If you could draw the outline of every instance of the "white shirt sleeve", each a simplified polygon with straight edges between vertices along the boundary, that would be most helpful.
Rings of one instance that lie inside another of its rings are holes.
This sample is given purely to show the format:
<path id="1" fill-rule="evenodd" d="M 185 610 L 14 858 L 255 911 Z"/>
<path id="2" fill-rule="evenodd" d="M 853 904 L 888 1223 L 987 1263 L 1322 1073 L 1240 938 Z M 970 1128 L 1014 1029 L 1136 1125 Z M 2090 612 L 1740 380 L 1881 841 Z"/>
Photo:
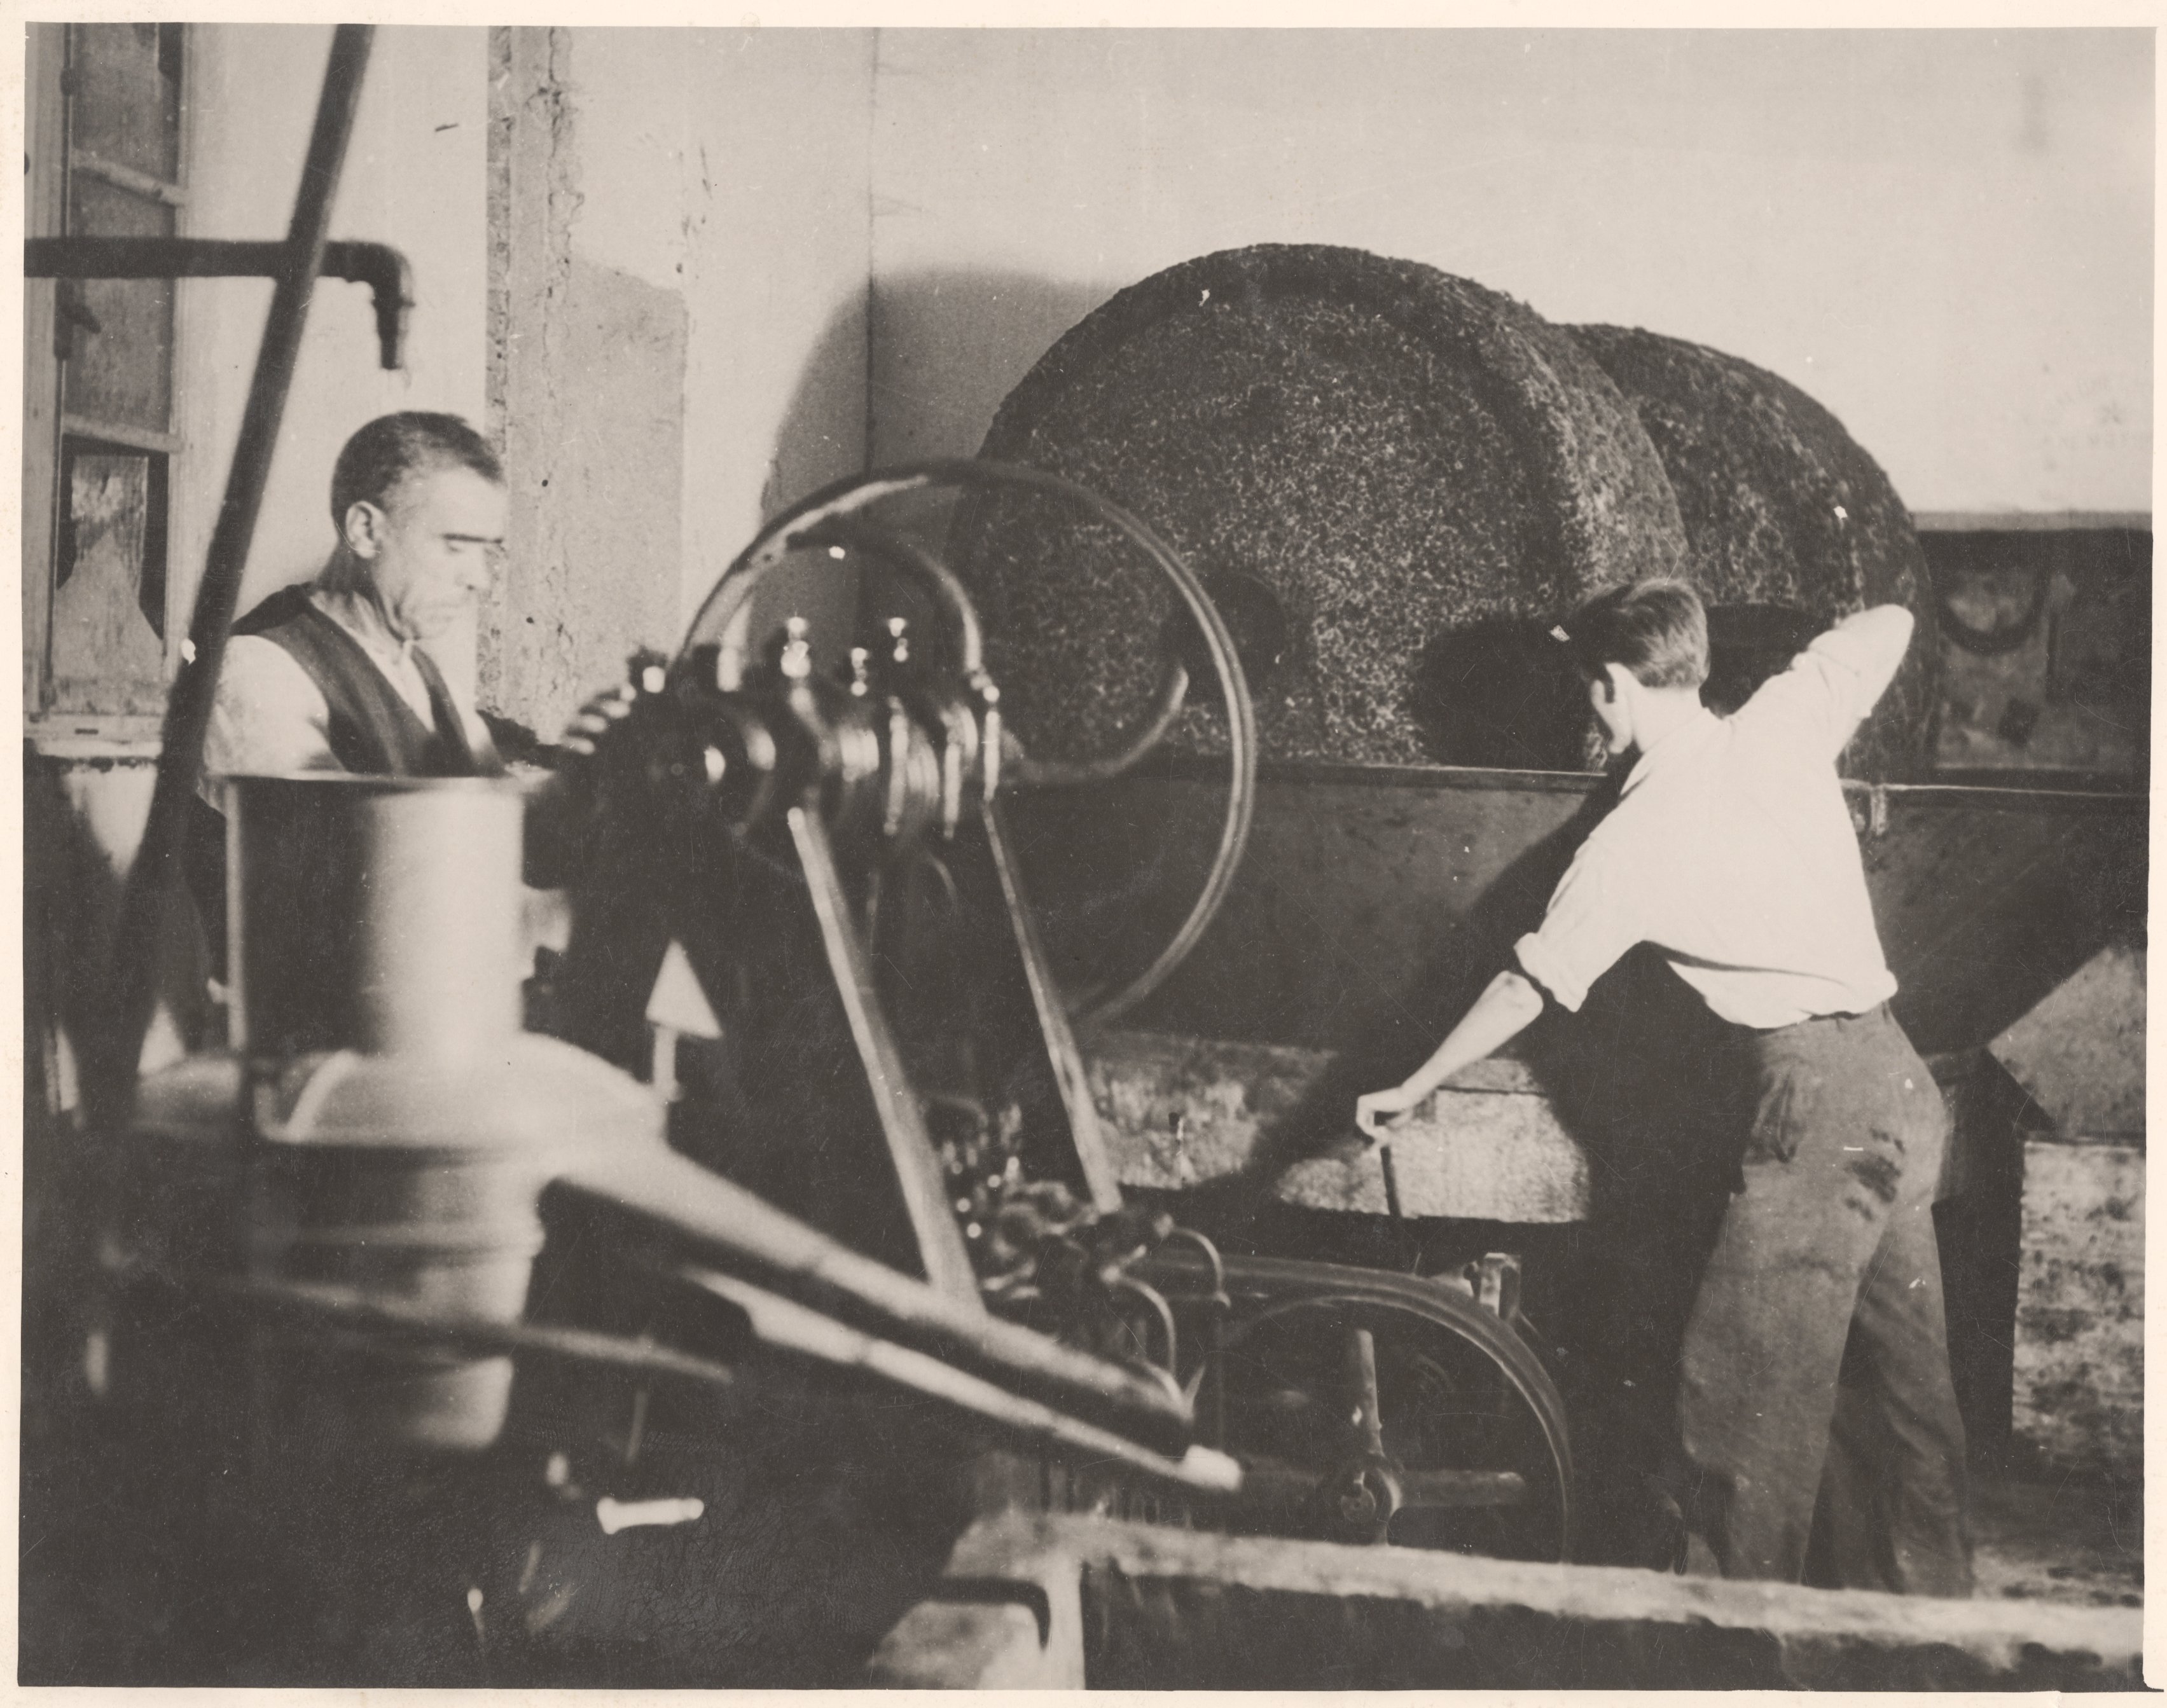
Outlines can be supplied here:
<path id="1" fill-rule="evenodd" d="M 1619 870 L 1616 850 L 1597 833 L 1583 843 L 1554 893 L 1539 929 L 1518 939 L 1514 950 L 1522 970 L 1568 1011 L 1578 1012 L 1591 986 L 1645 935 L 1640 907 L 1640 886 Z"/>
<path id="2" fill-rule="evenodd" d="M 1833 760 L 1890 684 L 1908 649 L 1913 625 L 1910 612 L 1899 605 L 1884 605 L 1857 613 L 1815 639 L 1786 670 L 1770 679 L 1735 716 L 1745 727 L 1787 726 L 1816 757 Z"/>
<path id="3" fill-rule="evenodd" d="M 228 642 L 205 738 L 204 769 L 205 779 L 233 775 L 278 775 L 298 771 L 343 769 L 333 755 L 329 739 L 330 710 L 323 695 L 302 666 L 278 643 L 259 636 L 236 636 Z"/>

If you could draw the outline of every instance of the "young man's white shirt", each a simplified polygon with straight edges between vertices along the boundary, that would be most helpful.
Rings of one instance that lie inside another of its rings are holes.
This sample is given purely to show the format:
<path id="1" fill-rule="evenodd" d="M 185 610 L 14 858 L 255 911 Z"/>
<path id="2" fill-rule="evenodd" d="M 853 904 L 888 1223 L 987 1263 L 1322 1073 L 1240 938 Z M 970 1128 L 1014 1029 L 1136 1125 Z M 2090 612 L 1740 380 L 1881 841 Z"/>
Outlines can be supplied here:
<path id="1" fill-rule="evenodd" d="M 1520 967 L 1566 1008 L 1578 1010 L 1593 981 L 1636 943 L 1650 941 L 1724 1020 L 1770 1029 L 1821 1014 L 1868 1012 L 1895 992 L 1870 908 L 1856 835 L 1833 764 L 1843 745 L 1891 679 L 1909 634 L 1853 621 L 1825 632 L 1728 719 L 1703 711 L 1655 742 L 1630 770 L 1619 806 L 1590 833 L 1553 896 L 1543 924 L 1516 945 Z"/>

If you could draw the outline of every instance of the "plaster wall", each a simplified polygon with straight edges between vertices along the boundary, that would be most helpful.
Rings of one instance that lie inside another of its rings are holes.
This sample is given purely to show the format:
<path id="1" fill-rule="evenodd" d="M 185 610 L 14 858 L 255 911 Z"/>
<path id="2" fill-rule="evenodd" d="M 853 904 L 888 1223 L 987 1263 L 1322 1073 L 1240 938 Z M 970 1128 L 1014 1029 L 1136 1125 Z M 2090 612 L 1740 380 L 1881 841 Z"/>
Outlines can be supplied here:
<path id="1" fill-rule="evenodd" d="M 1424 262 L 1518 296 L 1553 321 L 1625 323 L 1709 344 L 1772 369 L 1826 404 L 1879 460 L 1915 510 L 2149 510 L 2154 93 L 2147 31 L 885 31 L 879 36 L 872 160 L 874 459 L 972 452 L 1003 396 L 1057 336 L 1117 288 L 1189 256 L 1264 241 L 1343 243 Z"/>
<path id="2" fill-rule="evenodd" d="M 558 396 L 511 415 L 544 521 L 546 635 L 504 610 L 484 690 L 544 732 L 635 643 L 663 645 L 765 515 L 866 462 L 973 451 L 999 399 L 1058 334 L 1123 284 L 1209 248 L 1269 240 L 1343 242 L 1426 261 L 1520 295 L 1553 320 L 1635 323 L 1733 351 L 1799 383 L 1845 419 L 1917 510 L 2148 510 L 2152 72 L 2142 33 L 812 31 L 593 29 L 506 32 L 550 40 L 548 98 L 497 118 L 552 141 L 539 247 L 555 270 L 494 326 L 499 374 L 547 357 Z M 489 413 L 488 263 L 489 33 L 405 25 L 380 29 L 334 231 L 397 243 L 414 264 L 417 298 L 405 372 L 377 369 L 365 292 L 334 283 L 321 289 L 252 557 L 243 603 L 312 571 L 327 546 L 321 489 L 337 444 L 361 420 L 400 406 Z M 191 230 L 206 235 L 276 235 L 289 214 L 330 31 L 297 24 L 198 31 Z M 189 467 L 175 500 L 173 563 L 186 575 L 202 563 L 270 288 L 230 280 L 181 287 Z M 778 589 L 773 605 L 835 615 L 848 590 Z"/>
<path id="3" fill-rule="evenodd" d="M 872 34 L 847 31 L 512 29 L 500 45 L 514 98 L 498 98 L 500 151 L 509 166 L 499 261 L 508 286 L 496 315 L 501 414 L 517 504 L 511 573 L 544 578 L 509 590 L 505 609 L 484 619 L 484 695 L 548 736 L 583 697 L 616 677 L 632 644 L 674 648 L 686 616 L 766 517 L 811 489 L 864 465 Z M 755 616 L 762 630 L 800 609 L 840 645 L 850 590 L 826 584 L 776 587 Z"/>
<path id="4" fill-rule="evenodd" d="M 240 598 L 242 611 L 282 584 L 314 574 L 333 543 L 326 500 L 331 465 L 346 436 L 373 416 L 401 408 L 449 410 L 479 422 L 484 410 L 485 172 L 487 77 L 485 30 L 400 25 L 379 28 L 332 221 L 331 236 L 386 241 L 404 251 L 412 268 L 416 299 L 403 371 L 381 370 L 368 290 L 333 280 L 319 283 Z M 190 235 L 225 238 L 283 238 L 289 221 L 331 37 L 328 25 L 236 25 L 202 27 L 193 33 L 190 190 L 184 228 Z M 189 609 L 225 482 L 272 293 L 269 281 L 183 281 L 178 288 L 186 461 L 174 494 L 171 558 Z M 472 680 L 472 640 L 466 636 L 433 649 L 450 674 Z"/>
<path id="5" fill-rule="evenodd" d="M 484 695 L 545 733 L 638 642 L 665 647 L 733 553 L 782 504 L 867 463 L 974 451 L 999 400 L 1057 336 L 1116 289 L 1174 262 L 1221 246 L 1269 240 L 1342 242 L 1425 261 L 1519 295 L 1555 320 L 1634 323 L 1731 351 L 1793 380 L 1837 411 L 1920 510 L 2149 510 L 2152 74 L 2142 32 L 1372 32 L 574 30 L 504 32 L 548 43 L 546 76 L 499 114 L 511 158 L 546 136 L 554 184 L 531 230 L 554 272 L 513 277 L 496 320 L 498 368 L 546 388 L 495 400 L 535 535 L 512 554 L 554 566 L 484 642 Z M 840 627 L 847 587 L 777 587 L 756 621 L 803 609 L 824 632 Z"/>
<path id="6" fill-rule="evenodd" d="M 627 153 L 608 134 L 588 148 L 575 77 L 611 39 L 547 29 L 492 31 L 493 104 L 491 297 L 491 426 L 503 447 L 513 498 L 506 570 L 480 615 L 482 699 L 549 739 L 585 698 L 623 674 L 626 656 L 638 647 L 667 645 L 676 623 L 686 311 L 674 277 L 646 278 L 586 239 L 589 209 L 611 204 L 607 168 Z"/>

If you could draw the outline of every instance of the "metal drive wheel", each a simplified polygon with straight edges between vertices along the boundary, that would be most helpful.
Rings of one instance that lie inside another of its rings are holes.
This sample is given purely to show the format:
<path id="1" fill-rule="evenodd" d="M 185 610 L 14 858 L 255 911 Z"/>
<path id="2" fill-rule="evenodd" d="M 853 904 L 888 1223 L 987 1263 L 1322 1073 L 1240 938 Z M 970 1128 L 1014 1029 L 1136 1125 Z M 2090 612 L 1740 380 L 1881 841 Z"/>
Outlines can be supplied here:
<path id="1" fill-rule="evenodd" d="M 1509 1558 L 1560 1560 L 1567 1557 L 1569 1467 L 1558 1461 L 1544 1412 L 1553 1394 L 1532 1398 L 1464 1327 L 1380 1301 L 1327 1297 L 1281 1305 L 1237 1330 L 1221 1355 L 1227 1396 L 1228 1449 L 1243 1462 L 1247 1495 L 1232 1526 L 1354 1542 L 1385 1542 Z"/>
<path id="2" fill-rule="evenodd" d="M 1088 758 L 1035 753 L 1017 739 L 1014 726 L 989 720 L 983 769 L 989 802 L 995 786 L 1060 790 L 1120 777 L 1152 751 L 1179 718 L 1191 690 L 1191 665 L 1207 661 L 1227 726 L 1229 785 L 1214 857 L 1185 916 L 1141 970 L 1063 993 L 1080 1022 L 1105 1022 L 1136 1005 L 1167 979 L 1201 937 L 1231 886 L 1248 837 L 1255 792 L 1257 739 L 1253 707 L 1233 633 L 1190 567 L 1144 521 L 1075 482 L 1035 469 L 957 458 L 907 465 L 844 479 L 811 494 L 769 522 L 719 579 L 690 625 L 675 669 L 713 668 L 719 687 L 736 688 L 751 653 L 766 637 L 750 634 L 755 589 L 784 565 L 845 574 L 862 569 L 914 588 L 935 612 L 935 643 L 946 647 L 946 661 L 973 682 L 983 682 L 986 644 L 972 595 L 946 563 L 956 532 L 978 536 L 988 512 L 1007 516 L 1029 506 L 1037 540 L 1090 537 L 1094 557 L 1103 557 L 1109 541 L 1150 566 L 1179 597 L 1197 642 L 1166 648 L 1152 702 L 1103 754 Z M 713 648 L 712 667 L 694 661 Z M 999 717 L 998 686 L 988 701 Z"/>
<path id="3" fill-rule="evenodd" d="M 1220 1446 L 1243 1462 L 1244 1490 L 1237 1501 L 1198 1510 L 1198 1520 L 1239 1532 L 1435 1548 L 1500 1557 L 1558 1562 L 1571 1557 L 1575 1478 L 1562 1396 L 1530 1346 L 1497 1314 L 1442 1282 L 1297 1259 L 1229 1255 L 1224 1261 L 1221 1303 L 1229 1315 L 1202 1362 L 1188 1372 L 1200 1415 L 1220 1420 Z M 1201 1304 L 1216 1283 L 1187 1253 L 1165 1251 L 1139 1266 L 1185 1313 Z"/>

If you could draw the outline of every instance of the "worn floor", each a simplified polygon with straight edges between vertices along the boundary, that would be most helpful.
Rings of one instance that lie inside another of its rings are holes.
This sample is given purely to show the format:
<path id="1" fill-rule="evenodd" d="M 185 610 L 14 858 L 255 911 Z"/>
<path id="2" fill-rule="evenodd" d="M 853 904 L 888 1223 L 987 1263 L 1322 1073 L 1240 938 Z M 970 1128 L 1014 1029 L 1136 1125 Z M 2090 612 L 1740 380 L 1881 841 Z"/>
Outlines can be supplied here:
<path id="1" fill-rule="evenodd" d="M 2034 1599 L 2099 1606 L 2143 1605 L 2143 1512 L 2141 1489 L 2077 1482 L 2032 1482 L 1988 1478 L 1974 1483 L 1974 1571 L 1979 1597 Z"/>

